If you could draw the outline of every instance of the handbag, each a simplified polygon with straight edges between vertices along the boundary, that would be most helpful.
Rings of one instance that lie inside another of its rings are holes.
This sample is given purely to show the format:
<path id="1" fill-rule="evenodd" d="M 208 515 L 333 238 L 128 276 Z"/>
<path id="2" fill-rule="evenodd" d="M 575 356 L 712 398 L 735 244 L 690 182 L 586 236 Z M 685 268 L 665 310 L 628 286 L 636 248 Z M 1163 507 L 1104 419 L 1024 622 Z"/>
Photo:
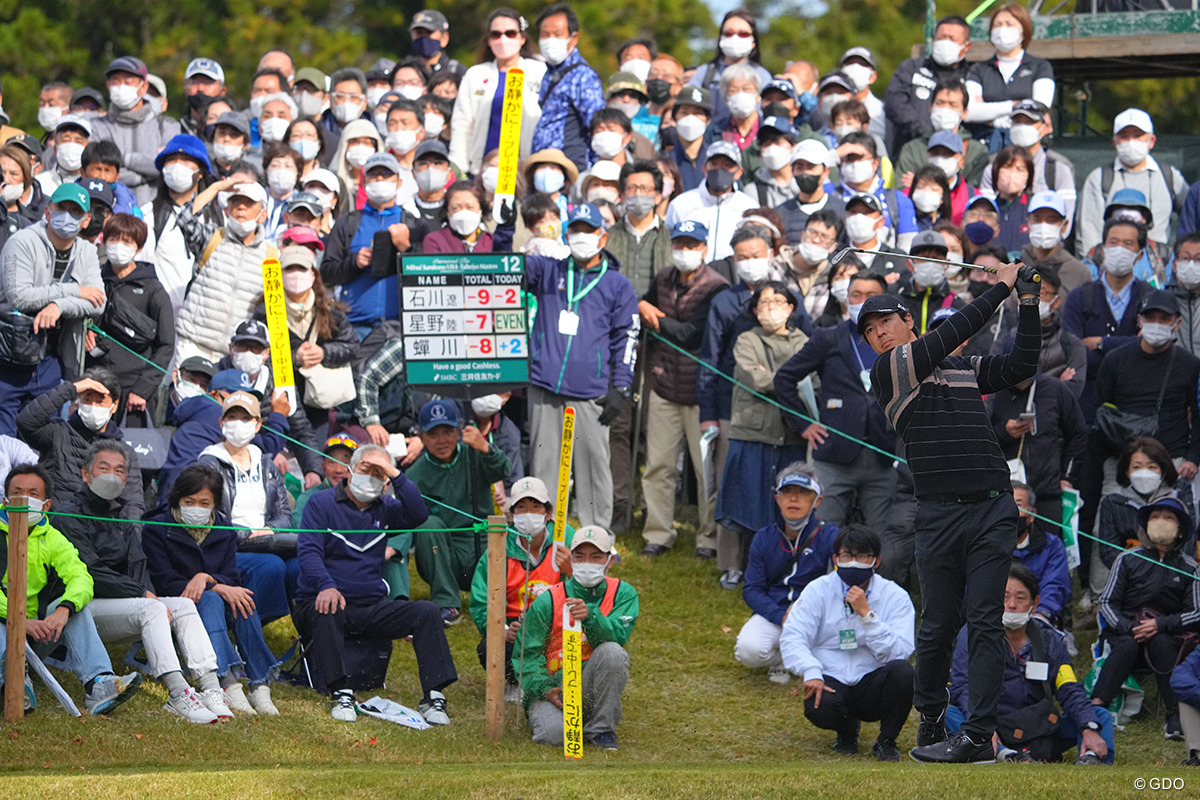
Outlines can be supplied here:
<path id="1" fill-rule="evenodd" d="M 145 421 L 145 427 L 137 428 L 126 427 L 129 411 L 127 407 L 119 422 L 123 435 L 123 440 L 133 451 L 137 458 L 138 466 L 143 472 L 160 470 L 164 466 L 171 443 L 171 431 L 154 427 L 148 409 L 143 409 L 140 413 Z"/>
<path id="2" fill-rule="evenodd" d="M 1041 681 L 1045 696 L 1032 705 L 997 717 L 997 735 L 1006 746 L 1019 750 L 1025 750 L 1035 761 L 1058 761 L 1061 754 L 1057 750 L 1056 740 L 1061 714 L 1055 703 L 1051 679 Z M 1036 621 L 1030 620 L 1026 629 L 1030 641 L 1033 661 L 1048 663 L 1048 652 L 1042 631 Z"/>
<path id="3" fill-rule="evenodd" d="M 300 367 L 297 371 L 305 378 L 304 405 L 320 409 L 334 408 L 357 397 L 355 383 L 351 365 L 349 363 L 336 367 L 327 367 L 322 364 L 318 364 L 308 367 Z M 315 319 L 310 326 L 307 341 L 316 344 Z"/>
<path id="4" fill-rule="evenodd" d="M 1130 440 L 1143 437 L 1152 437 L 1157 433 L 1159 412 L 1163 401 L 1167 382 L 1170 376 L 1177 350 L 1172 345 L 1163 380 L 1156 401 L 1154 413 L 1150 415 L 1124 411 L 1109 403 L 1102 404 L 1097 408 L 1094 420 L 1094 430 L 1111 453 L 1121 451 Z"/>
<path id="5" fill-rule="evenodd" d="M 48 345 L 46 331 L 33 332 L 34 318 L 14 310 L 8 313 L 0 314 L 0 362 L 13 366 L 27 367 L 39 364 L 46 358 Z"/>
<path id="6" fill-rule="evenodd" d="M 135 352 L 143 352 L 155 341 L 158 331 L 157 321 L 131 305 L 120 292 L 114 292 L 109 295 L 103 318 L 102 327 L 119 342 Z"/>

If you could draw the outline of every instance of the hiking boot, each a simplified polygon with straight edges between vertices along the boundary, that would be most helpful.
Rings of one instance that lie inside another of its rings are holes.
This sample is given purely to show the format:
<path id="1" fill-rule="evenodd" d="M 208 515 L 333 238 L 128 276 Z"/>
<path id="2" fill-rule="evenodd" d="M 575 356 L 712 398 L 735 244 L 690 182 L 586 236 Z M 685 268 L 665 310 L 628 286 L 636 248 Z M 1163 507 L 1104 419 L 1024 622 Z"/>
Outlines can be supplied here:
<path id="1" fill-rule="evenodd" d="M 736 590 L 743 580 L 744 574 L 742 570 L 731 569 L 724 572 L 719 579 L 719 583 L 722 588 L 728 590 Z"/>
<path id="2" fill-rule="evenodd" d="M 446 698 L 441 692 L 431 691 L 428 697 L 421 700 L 417 708 L 429 725 L 450 725 L 451 721 L 446 711 Z"/>
<path id="3" fill-rule="evenodd" d="M 855 721 L 852 728 L 843 732 L 839 732 L 831 748 L 834 752 L 845 755 L 856 755 L 859 753 L 858 736 L 861 726 L 861 722 Z"/>
<path id="4" fill-rule="evenodd" d="M 96 715 L 107 714 L 136 694 L 140 688 L 142 680 L 140 673 L 133 673 L 120 677 L 111 674 L 98 677 L 93 683 L 92 691 L 85 696 L 85 707 L 89 714 Z"/>
<path id="5" fill-rule="evenodd" d="M 619 747 L 618 740 L 615 732 L 608 731 L 594 734 L 585 737 L 587 742 L 605 751 L 618 751 Z"/>
<path id="6" fill-rule="evenodd" d="M 872 751 L 878 761 L 885 762 L 900 762 L 900 752 L 895 741 L 879 737 L 872 747 Z"/>
<path id="7" fill-rule="evenodd" d="M 927 746 L 918 746 L 909 752 L 914 760 L 925 763 L 947 763 L 960 764 L 964 763 L 979 764 L 996 763 L 995 751 L 990 739 L 977 743 L 966 733 L 958 732 L 951 735 L 946 741 Z"/>
<path id="8" fill-rule="evenodd" d="M 1172 741 L 1184 741 L 1184 737 L 1178 712 L 1173 714 L 1168 714 L 1164 726 L 1164 739 Z"/>
<path id="9" fill-rule="evenodd" d="M 445 627 L 451 627 L 459 623 L 462 617 L 460 609 L 454 608 L 441 608 L 440 613 Z"/>
<path id="10" fill-rule="evenodd" d="M 208 709 L 194 690 L 189 687 L 180 695 L 169 700 L 164 707 L 166 711 L 178 715 L 189 723 L 198 724 L 215 724 L 218 720 L 218 716 Z"/>
<path id="11" fill-rule="evenodd" d="M 1079 766 L 1094 766 L 1103 765 L 1103 761 L 1097 754 L 1092 751 L 1088 750 L 1074 760 L 1074 765 Z"/>
<path id="12" fill-rule="evenodd" d="M 335 720 L 345 722 L 355 722 L 357 718 L 356 706 L 353 694 L 350 690 L 339 690 L 333 693 L 331 700 L 331 717 Z"/>
<path id="13" fill-rule="evenodd" d="M 253 687 L 248 696 L 249 701 L 252 706 L 257 712 L 266 716 L 279 716 L 280 712 L 273 703 L 268 684 L 261 684 Z"/>
<path id="14" fill-rule="evenodd" d="M 199 693 L 199 698 L 206 708 L 221 720 L 233 718 L 233 714 L 227 703 L 224 690 L 219 688 L 215 688 Z"/>
<path id="15" fill-rule="evenodd" d="M 243 686 L 239 683 L 235 683 L 224 690 L 225 698 L 227 706 L 232 710 L 241 713 L 255 715 L 257 713 L 247 700 Z"/>

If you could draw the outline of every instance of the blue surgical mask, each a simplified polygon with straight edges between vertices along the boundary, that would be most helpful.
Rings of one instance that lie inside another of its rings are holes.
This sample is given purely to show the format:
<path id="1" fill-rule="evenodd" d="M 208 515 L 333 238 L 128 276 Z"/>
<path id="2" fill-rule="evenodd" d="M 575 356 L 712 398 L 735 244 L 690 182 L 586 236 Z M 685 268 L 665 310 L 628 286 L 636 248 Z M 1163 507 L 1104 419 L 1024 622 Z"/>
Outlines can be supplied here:
<path id="1" fill-rule="evenodd" d="M 62 211 L 52 211 L 48 225 L 51 231 L 61 238 L 66 239 L 72 239 L 78 235 L 82 227 L 82 220 L 74 217 L 70 212 Z"/>
<path id="2" fill-rule="evenodd" d="M 837 565 L 837 574 L 848 587 L 861 586 L 870 581 L 876 569 L 870 562 L 855 562 Z"/>

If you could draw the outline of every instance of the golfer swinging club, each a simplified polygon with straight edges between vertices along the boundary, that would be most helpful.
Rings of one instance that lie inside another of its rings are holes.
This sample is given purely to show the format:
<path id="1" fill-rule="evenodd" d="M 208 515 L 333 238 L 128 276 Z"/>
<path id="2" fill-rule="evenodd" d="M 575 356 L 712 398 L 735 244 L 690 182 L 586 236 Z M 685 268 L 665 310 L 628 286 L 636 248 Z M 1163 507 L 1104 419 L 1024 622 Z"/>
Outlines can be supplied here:
<path id="1" fill-rule="evenodd" d="M 1009 263 L 998 268 L 999 282 L 928 334 L 917 337 L 910 314 L 893 294 L 870 297 L 862 307 L 857 323 L 859 332 L 879 356 L 870 372 L 878 404 L 905 444 L 918 504 L 915 522 L 917 567 L 922 593 L 922 619 L 916 645 L 914 705 L 921 714 L 917 746 L 909 753 L 917 761 L 945 763 L 985 763 L 995 761 L 993 743 L 1004 661 L 1003 596 L 1017 538 L 1018 513 L 1013 499 L 1008 468 L 990 424 L 982 397 L 1034 377 L 1039 365 L 1040 331 L 1038 307 L 1040 277 L 1033 268 Z M 1009 354 L 969 358 L 950 354 L 986 325 L 1015 286 L 1019 296 L 1019 320 L 1014 347 Z M 962 731 L 947 739 L 944 717 L 948 701 L 947 684 L 956 636 L 965 618 L 968 629 L 969 702 Z"/>

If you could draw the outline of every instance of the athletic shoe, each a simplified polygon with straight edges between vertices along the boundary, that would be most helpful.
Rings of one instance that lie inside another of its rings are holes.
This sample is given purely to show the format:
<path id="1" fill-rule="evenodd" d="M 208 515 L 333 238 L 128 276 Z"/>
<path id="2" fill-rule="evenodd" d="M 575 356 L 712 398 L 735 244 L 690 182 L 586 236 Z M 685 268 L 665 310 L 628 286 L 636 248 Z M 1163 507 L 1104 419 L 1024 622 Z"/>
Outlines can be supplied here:
<path id="1" fill-rule="evenodd" d="M 741 570 L 731 569 L 733 570 L 726 570 L 721 576 L 719 580 L 721 588 L 728 590 L 736 590 L 743 580 L 744 574 Z"/>
<path id="2" fill-rule="evenodd" d="M 618 751 L 619 747 L 618 740 L 615 732 L 608 731 L 593 734 L 586 737 L 587 742 L 606 751 Z"/>
<path id="3" fill-rule="evenodd" d="M 995 761 L 998 763 L 1021 763 L 1023 764 L 1034 763 L 1034 760 L 1026 749 L 1018 750 L 1002 746 L 998 748 Z"/>
<path id="4" fill-rule="evenodd" d="M 861 722 L 855 721 L 853 728 L 847 731 L 839 732 L 831 748 L 835 752 L 844 755 L 856 755 L 859 753 L 858 736 L 861 726 Z"/>
<path id="5" fill-rule="evenodd" d="M 333 693 L 331 700 L 331 717 L 335 720 L 345 722 L 355 722 L 357 719 L 356 706 L 353 694 L 350 690 L 340 690 Z"/>
<path id="6" fill-rule="evenodd" d="M 1094 766 L 1103 765 L 1103 760 L 1095 753 L 1089 750 L 1085 752 L 1076 759 L 1075 758 L 1074 764 L 1078 766 Z"/>
<path id="7" fill-rule="evenodd" d="M 1164 739 L 1172 741 L 1184 741 L 1184 737 L 1180 721 L 1179 713 L 1168 714 L 1164 727 Z"/>
<path id="8" fill-rule="evenodd" d="M 1077 598 L 1077 603 L 1080 609 L 1087 612 L 1095 606 L 1095 598 L 1090 588 L 1083 590 Z"/>
<path id="9" fill-rule="evenodd" d="M 522 703 L 524 695 L 522 687 L 517 684 L 506 684 L 504 694 L 504 701 L 507 703 Z"/>
<path id="10" fill-rule="evenodd" d="M 169 700 L 164 707 L 166 711 L 178 715 L 188 722 L 195 724 L 215 724 L 218 720 L 218 716 L 207 708 L 193 689 L 189 687 L 180 695 Z"/>
<path id="11" fill-rule="evenodd" d="M 791 673 L 782 665 L 769 666 L 767 673 L 767 677 L 769 681 L 778 684 L 786 684 L 790 682 L 791 678 Z"/>
<path id="12" fill-rule="evenodd" d="M 257 712 L 267 716 L 279 716 L 280 712 L 272 701 L 269 686 L 265 683 L 252 688 L 249 694 L 248 699 L 252 706 Z"/>
<path id="13" fill-rule="evenodd" d="M 667 546 L 658 544 L 647 544 L 640 553 L 641 556 L 650 557 L 655 557 L 660 556 L 669 552 L 671 548 Z"/>
<path id="14" fill-rule="evenodd" d="M 716 559 L 717 555 L 717 551 L 713 548 L 701 547 L 703 548 L 697 548 L 695 552 L 697 559 L 704 561 L 708 561 Z"/>
<path id="15" fill-rule="evenodd" d="M 446 711 L 446 698 L 441 692 L 431 691 L 428 697 L 421 700 L 417 708 L 429 725 L 448 725 L 452 723 Z"/>
<path id="16" fill-rule="evenodd" d="M 96 715 L 107 714 L 136 694 L 140 688 L 142 680 L 140 673 L 132 673 L 127 675 L 119 677 L 112 675 L 101 676 L 94 681 L 92 691 L 85 696 L 85 707 L 89 714 Z"/>
<path id="17" fill-rule="evenodd" d="M 235 683 L 224 690 L 226 704 L 231 710 L 241 713 L 255 715 L 257 713 L 247 700 L 244 689 L 240 683 Z"/>
<path id="18" fill-rule="evenodd" d="M 461 621 L 461 613 L 460 609 L 454 608 L 442 608 L 440 611 L 444 626 L 448 628 L 457 624 Z"/>
<path id="19" fill-rule="evenodd" d="M 925 763 L 960 763 L 983 764 L 996 763 L 995 751 L 990 739 L 979 743 L 972 740 L 969 735 L 962 732 L 953 733 L 946 741 L 927 746 L 919 746 L 909 752 L 914 760 Z"/>
<path id="20" fill-rule="evenodd" d="M 917 737 L 917 747 L 924 747 L 945 741 L 947 737 L 944 721 L 945 715 L 945 707 L 935 716 L 921 713 Z"/>
<path id="21" fill-rule="evenodd" d="M 1200 767 L 1200 750 L 1191 750 L 1188 757 L 1180 762 L 1179 766 L 1184 767 Z"/>
<path id="22" fill-rule="evenodd" d="M 872 748 L 872 751 L 878 761 L 897 763 L 900 761 L 900 752 L 895 741 L 880 737 L 875 742 Z"/>
<path id="23" fill-rule="evenodd" d="M 221 720 L 233 718 L 233 714 L 227 703 L 225 691 L 219 688 L 216 688 L 198 693 L 199 698 L 206 708 Z"/>
<path id="24" fill-rule="evenodd" d="M 24 692 L 23 711 L 25 715 L 32 713 L 36 708 L 37 704 L 37 700 L 30 677 L 27 674 L 24 679 Z"/>

